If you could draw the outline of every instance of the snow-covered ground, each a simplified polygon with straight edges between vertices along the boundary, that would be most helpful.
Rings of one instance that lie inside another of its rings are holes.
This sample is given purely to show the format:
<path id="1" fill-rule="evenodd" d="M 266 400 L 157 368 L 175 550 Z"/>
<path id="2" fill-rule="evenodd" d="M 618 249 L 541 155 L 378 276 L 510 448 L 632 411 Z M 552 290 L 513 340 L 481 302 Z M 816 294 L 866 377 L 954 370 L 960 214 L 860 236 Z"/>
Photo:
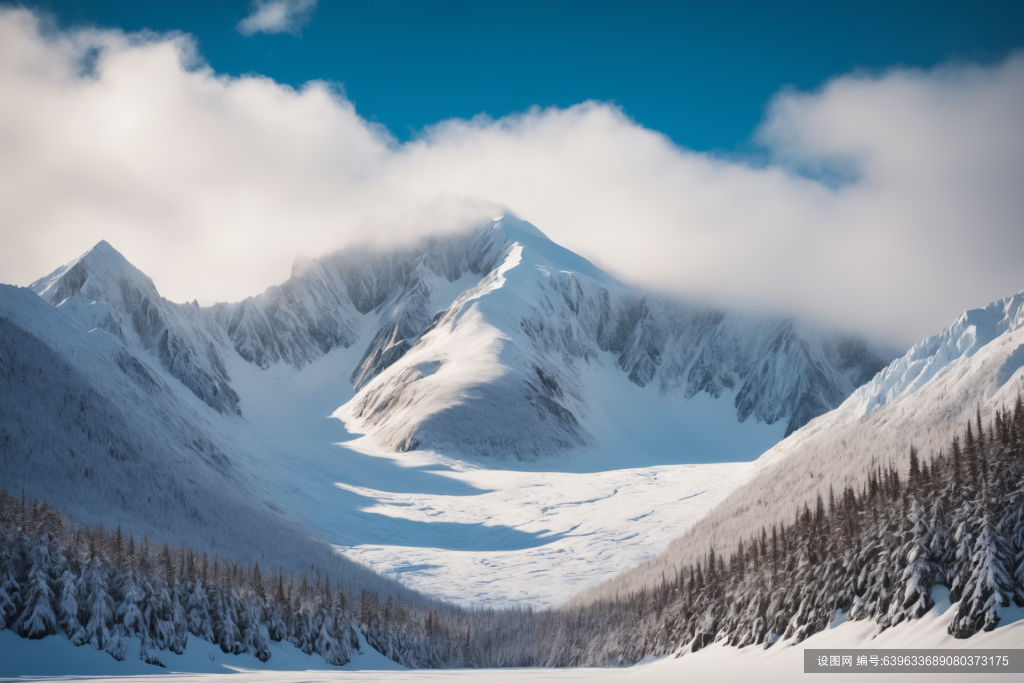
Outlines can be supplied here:
<path id="1" fill-rule="evenodd" d="M 700 517 L 743 479 L 748 464 L 670 465 L 596 472 L 520 471 L 485 468 L 430 453 L 413 453 L 402 456 L 400 466 L 438 474 L 479 490 L 471 495 L 379 491 L 338 482 L 335 486 L 373 501 L 363 508 L 362 543 L 336 546 L 346 555 L 393 576 L 413 588 L 459 604 L 491 605 L 517 603 L 545 606 L 564 602 L 573 594 L 646 559 L 667 546 L 668 542 Z"/>
<path id="2" fill-rule="evenodd" d="M 979 634 L 967 640 L 956 640 L 945 633 L 953 613 L 943 588 L 935 590 L 936 606 L 919 621 L 906 622 L 878 634 L 874 622 L 849 622 L 838 614 L 833 627 L 794 646 L 783 640 L 766 650 L 759 647 L 733 648 L 715 643 L 696 653 L 641 662 L 629 668 L 589 669 L 410 670 L 397 666 L 362 643 L 362 653 L 344 667 L 327 670 L 319 656 L 307 656 L 287 645 L 271 643 L 272 659 L 264 666 L 250 656 L 223 655 L 218 647 L 192 638 L 184 656 L 160 653 L 168 669 L 157 669 L 129 656 L 125 662 L 116 662 L 108 655 L 85 647 L 73 648 L 64 637 L 51 637 L 38 642 L 21 639 L 8 631 L 0 632 L 0 680 L 24 676 L 67 679 L 71 675 L 97 681 L 111 676 L 122 682 L 149 680 L 161 674 L 175 673 L 174 680 L 230 683 L 259 682 L 378 681 L 382 683 L 422 683 L 489 680 L 498 683 L 528 681 L 607 681 L 611 683 L 743 682 L 784 683 L 795 680 L 812 682 L 836 680 L 829 674 L 803 674 L 803 649 L 939 649 L 958 651 L 985 649 L 1018 649 L 1024 646 L 1024 608 L 1002 609 L 1003 625 L 992 632 Z M 1020 681 L 1024 675 L 985 672 L 968 674 L 845 674 L 840 679 L 878 683 L 913 680 L 970 681 Z"/>
<path id="3" fill-rule="evenodd" d="M 307 655 L 288 643 L 266 640 L 271 658 L 264 664 L 250 654 L 236 655 L 223 653 L 218 645 L 190 636 L 187 647 L 180 656 L 166 650 L 158 652 L 158 658 L 166 668 L 145 663 L 139 657 L 141 642 L 139 638 L 126 638 L 127 652 L 124 661 L 116 661 L 107 653 L 87 646 L 76 647 L 62 634 L 39 640 L 23 639 L 8 629 L 0 632 L 0 680 L 26 676 L 52 678 L 111 676 L 143 678 L 169 674 L 221 674 L 239 671 L 259 671 L 261 675 L 276 674 L 286 677 L 305 670 L 329 670 L 334 673 L 354 671 L 372 671 L 376 673 L 406 670 L 368 645 L 360 632 L 360 650 L 346 666 L 330 667 L 319 654 Z"/>

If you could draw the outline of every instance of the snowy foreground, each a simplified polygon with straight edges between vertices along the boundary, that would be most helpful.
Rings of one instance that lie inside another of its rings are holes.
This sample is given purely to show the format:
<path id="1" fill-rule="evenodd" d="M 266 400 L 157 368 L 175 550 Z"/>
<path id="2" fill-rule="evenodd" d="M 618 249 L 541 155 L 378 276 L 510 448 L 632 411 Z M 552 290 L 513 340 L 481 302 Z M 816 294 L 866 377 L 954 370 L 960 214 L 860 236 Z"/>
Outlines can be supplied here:
<path id="1" fill-rule="evenodd" d="M 40 641 L 25 640 L 8 631 L 0 632 L 0 681 L 19 677 L 115 679 L 121 681 L 151 679 L 172 674 L 176 681 L 377 681 L 388 683 L 447 681 L 607 681 L 611 682 L 742 681 L 775 682 L 833 680 L 826 674 L 803 674 L 803 652 L 804 648 L 939 649 L 962 650 L 1024 647 L 1024 608 L 1002 609 L 1002 625 L 993 632 L 979 634 L 967 640 L 955 640 L 945 632 L 954 613 L 942 588 L 935 591 L 936 607 L 919 621 L 905 622 L 878 635 L 874 622 L 848 622 L 839 614 L 833 627 L 792 647 L 781 641 L 768 650 L 755 647 L 740 649 L 714 644 L 697 653 L 642 662 L 630 668 L 604 669 L 407 670 L 391 662 L 362 642 L 362 652 L 347 666 L 329 670 L 318 655 L 307 656 L 285 643 L 269 643 L 272 655 L 268 664 L 260 664 L 253 656 L 224 655 L 217 646 L 192 637 L 183 656 L 161 653 L 169 669 L 156 669 L 131 655 L 122 663 L 88 647 L 72 647 L 64 637 L 50 637 Z M 1022 680 L 1022 674 L 877 674 L 847 674 L 840 679 L 878 682 L 916 680 L 965 681 Z M 138 639 L 130 639 L 131 644 L 138 650 Z"/>

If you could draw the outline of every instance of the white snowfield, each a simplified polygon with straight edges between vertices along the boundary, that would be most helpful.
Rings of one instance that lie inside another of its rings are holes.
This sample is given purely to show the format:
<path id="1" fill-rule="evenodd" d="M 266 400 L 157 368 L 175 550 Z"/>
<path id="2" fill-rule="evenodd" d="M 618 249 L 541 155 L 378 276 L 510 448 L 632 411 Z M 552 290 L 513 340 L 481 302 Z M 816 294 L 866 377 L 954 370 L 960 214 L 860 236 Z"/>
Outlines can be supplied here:
<path id="1" fill-rule="evenodd" d="M 346 555 L 397 578 L 413 589 L 463 605 L 500 605 L 517 603 L 539 607 L 562 603 L 575 593 L 648 558 L 701 516 L 741 479 L 749 464 L 671 465 L 596 472 L 511 471 L 476 467 L 427 452 L 403 456 L 403 466 L 434 472 L 479 490 L 471 496 L 392 492 L 356 487 L 338 481 L 337 486 L 372 501 L 361 521 L 366 526 L 379 526 L 380 532 L 366 531 L 363 535 L 379 542 L 336 547 Z M 389 527 L 408 528 L 407 534 L 393 532 Z"/>
<path id="2" fill-rule="evenodd" d="M 745 683 L 749 681 L 772 683 L 836 681 L 836 674 L 803 674 L 804 649 L 941 649 L 950 654 L 964 654 L 983 649 L 1020 649 L 1024 644 L 1024 608 L 1004 608 L 1000 628 L 958 641 L 945 632 L 954 613 L 944 589 L 935 589 L 936 606 L 919 621 L 905 622 L 880 633 L 874 622 L 849 622 L 843 614 L 835 614 L 832 627 L 793 646 L 781 640 L 768 649 L 752 646 L 740 649 L 714 643 L 697 652 L 643 661 L 628 668 L 411 670 L 403 669 L 362 643 L 361 651 L 347 666 L 328 669 L 318 655 L 308 656 L 286 644 L 271 643 L 272 658 L 264 666 L 250 655 L 224 655 L 217 646 L 191 638 L 184 654 L 160 653 L 168 668 L 158 670 L 130 656 L 123 662 L 117 662 L 104 653 L 85 647 L 74 648 L 63 638 L 52 637 L 41 641 L 26 641 L 7 631 L 0 632 L 0 681 L 17 676 L 47 679 L 131 682 L 161 680 L 237 683 L 251 682 L 310 683 L 328 682 L 451 683 L 487 680 L 500 683 L 594 681 L 613 683 Z M 1024 674 L 985 673 L 902 674 L 868 673 L 839 675 L 839 680 L 869 683 L 902 683 L 909 680 L 932 680 L 971 683 L 979 681 L 1020 681 Z M 132 647 L 138 648 L 137 639 L 130 639 Z"/>

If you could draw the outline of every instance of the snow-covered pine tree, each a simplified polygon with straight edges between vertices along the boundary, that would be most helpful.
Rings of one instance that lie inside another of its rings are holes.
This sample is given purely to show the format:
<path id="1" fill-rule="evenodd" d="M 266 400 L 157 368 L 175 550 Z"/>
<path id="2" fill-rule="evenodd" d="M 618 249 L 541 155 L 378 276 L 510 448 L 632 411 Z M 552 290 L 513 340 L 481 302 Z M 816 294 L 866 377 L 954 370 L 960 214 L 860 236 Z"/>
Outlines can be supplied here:
<path id="1" fill-rule="evenodd" d="M 53 560 L 51 556 L 51 548 L 53 540 L 50 534 L 44 532 L 33 539 L 28 573 L 20 591 L 23 601 L 22 611 L 10 628 L 23 637 L 38 639 L 57 633 L 58 624 L 53 604 L 54 594 L 51 585 L 51 576 Z"/>
<path id="2" fill-rule="evenodd" d="M 861 520 L 861 512 L 857 496 L 851 485 L 844 490 L 842 498 L 833 516 L 835 529 L 838 537 L 837 550 L 841 555 L 841 560 L 838 568 L 841 573 L 839 580 L 842 590 L 841 600 L 837 601 L 836 608 L 849 614 L 852 610 L 856 597 L 857 579 L 862 569 L 858 561 L 860 548 Z"/>
<path id="3" fill-rule="evenodd" d="M 1024 477 L 1022 477 L 1009 497 L 1009 505 L 1006 517 L 1005 526 L 1009 531 L 1010 552 L 1012 553 L 1013 561 L 1014 601 L 1020 607 L 1024 607 Z"/>
<path id="4" fill-rule="evenodd" d="M 891 550 L 885 542 L 888 537 L 883 506 L 884 495 L 878 483 L 877 475 L 873 472 L 868 483 L 868 490 L 864 513 L 865 518 L 862 524 L 861 548 L 857 558 L 857 565 L 861 568 L 855 584 L 855 596 L 849 617 L 855 620 L 866 619 L 876 619 L 887 613 L 887 608 L 891 600 L 891 571 L 890 554 Z"/>
<path id="5" fill-rule="evenodd" d="M 19 541 L 14 530 L 0 529 L 0 630 L 6 630 L 16 617 L 21 601 L 21 596 L 19 591 L 17 559 L 17 548 Z"/>
<path id="6" fill-rule="evenodd" d="M 319 618 L 319 629 L 314 642 L 315 651 L 322 655 L 327 663 L 334 666 L 341 666 L 350 662 L 350 653 L 344 642 L 335 629 L 334 600 L 328 583 L 324 592 L 320 608 L 321 614 Z"/>
<path id="7" fill-rule="evenodd" d="M 115 610 L 115 618 L 118 628 L 124 637 L 139 637 L 144 639 L 148 636 L 143 614 L 144 602 L 146 595 L 143 587 L 144 580 L 140 573 L 139 562 L 136 553 L 134 538 L 130 537 L 126 545 L 119 584 L 120 601 Z"/>
<path id="8" fill-rule="evenodd" d="M 1024 401 L 1018 392 L 1012 417 L 1007 415 L 1006 423 L 1007 439 L 1006 458 L 1009 464 L 1006 480 L 1008 490 L 1005 495 L 1006 507 L 1000 526 L 1006 534 L 1009 542 L 1009 551 L 1013 559 L 1012 565 L 1014 586 L 1014 601 L 1019 607 L 1024 607 Z"/>
<path id="9" fill-rule="evenodd" d="M 267 621 L 268 635 L 272 641 L 279 642 L 289 637 L 288 617 L 290 613 L 287 607 L 287 598 L 284 591 L 283 575 L 279 573 L 277 577 L 277 587 L 267 605 Z"/>
<path id="10" fill-rule="evenodd" d="M 311 593 L 311 586 L 304 575 L 293 592 L 292 602 L 294 617 L 294 627 L 292 635 L 292 643 L 306 654 L 312 654 L 315 650 L 314 642 L 318 631 L 316 620 L 316 612 L 314 602 Z"/>
<path id="11" fill-rule="evenodd" d="M 705 568 L 703 586 L 698 598 L 700 607 L 697 611 L 698 617 L 694 624 L 695 638 L 692 648 L 695 652 L 712 642 L 719 631 L 719 623 L 723 606 L 720 599 L 722 595 L 724 578 L 720 573 L 717 566 L 717 556 L 712 546 L 708 552 Z"/>
<path id="12" fill-rule="evenodd" d="M 166 666 L 152 651 L 158 648 L 157 640 L 159 627 L 157 623 L 159 612 L 161 608 L 159 588 L 154 585 L 155 581 L 153 564 L 151 556 L 148 536 L 143 538 L 138 551 L 140 571 L 142 582 L 141 587 L 145 596 L 141 604 L 143 628 L 140 632 L 141 641 L 140 658 L 143 662 L 162 667 Z"/>
<path id="13" fill-rule="evenodd" d="M 815 590 L 814 581 L 817 570 L 818 559 L 817 536 L 814 524 L 815 517 L 805 503 L 803 513 L 794 520 L 793 530 L 798 540 L 794 559 L 796 564 L 794 579 L 791 583 L 789 602 L 796 606 L 783 635 L 784 639 L 794 638 L 794 642 L 800 642 L 817 629 L 816 622 L 817 613 L 814 597 Z"/>
<path id="14" fill-rule="evenodd" d="M 334 593 L 334 603 L 332 611 L 334 623 L 334 629 L 340 641 L 346 641 L 349 649 L 349 653 L 359 649 L 359 640 L 354 630 L 351 625 L 352 621 L 352 617 L 348 610 L 347 600 L 342 586 L 339 582 Z"/>
<path id="15" fill-rule="evenodd" d="M 929 553 L 934 562 L 936 571 L 935 583 L 949 586 L 952 581 L 945 568 L 950 567 L 956 550 L 953 539 L 949 529 L 949 499 L 950 493 L 947 488 L 936 493 L 930 505 L 927 525 L 930 532 Z"/>
<path id="16" fill-rule="evenodd" d="M 95 537 L 90 542 L 90 555 L 83 567 L 80 592 L 83 597 L 82 608 L 79 620 L 84 624 L 83 633 L 83 642 L 88 643 L 96 650 L 104 650 L 120 661 L 124 659 L 125 649 L 123 640 L 117 632 L 111 632 L 114 618 L 114 602 L 109 590 L 109 569 L 107 560 L 98 554 Z"/>
<path id="17" fill-rule="evenodd" d="M 834 491 L 830 489 L 829 498 L 829 512 L 825 511 L 824 507 L 819 505 L 815 527 L 817 538 L 818 563 L 816 574 L 812 577 L 813 589 L 814 617 L 811 624 L 817 629 L 826 629 L 836 611 L 848 611 L 852 602 L 852 586 L 849 582 L 844 555 L 844 538 Z"/>
<path id="18" fill-rule="evenodd" d="M 927 512 L 915 493 L 911 495 L 908 522 L 910 529 L 907 540 L 903 548 L 906 565 L 901 578 L 904 584 L 902 607 L 907 618 L 916 619 L 924 615 L 934 604 L 931 598 L 931 590 L 934 585 L 937 571 L 931 557 L 930 548 L 932 544 L 931 532 L 927 524 Z"/>
<path id="19" fill-rule="evenodd" d="M 1007 541 L 998 528 L 992 514 L 987 468 L 982 466 L 980 515 L 977 521 L 977 532 L 968 570 L 965 575 L 955 616 L 947 631 L 956 638 L 968 638 L 980 630 L 991 631 L 999 624 L 998 606 L 1007 607 L 1014 592 L 1011 575 L 1008 569 L 1010 562 Z"/>
<path id="20" fill-rule="evenodd" d="M 197 563 L 195 555 L 190 550 L 190 561 L 186 564 L 189 568 L 187 576 L 185 602 L 185 620 L 189 632 L 212 643 L 216 644 L 209 600 L 209 593 L 206 585 L 207 559 L 204 554 L 201 568 Z"/>
<path id="21" fill-rule="evenodd" d="M 950 582 L 950 600 L 955 603 L 960 600 L 969 578 L 976 540 L 976 533 L 981 525 L 981 508 L 980 501 L 969 491 L 953 516 L 954 528 L 953 538 L 955 550 L 947 572 Z"/>
<path id="22" fill-rule="evenodd" d="M 76 571 L 76 558 L 70 558 L 64 565 L 57 583 L 58 596 L 57 605 L 57 615 L 59 626 L 63 628 L 69 639 L 74 645 L 79 646 L 85 644 L 85 636 L 84 625 L 79 621 L 81 594 L 80 569 Z"/>
<path id="23" fill-rule="evenodd" d="M 225 570 L 224 575 L 213 584 L 214 594 L 211 604 L 213 608 L 214 632 L 222 651 L 226 653 L 241 654 L 243 650 L 240 643 L 241 633 L 238 624 L 238 600 L 232 585 L 229 572 Z M 216 557 L 213 566 L 213 571 L 215 575 L 219 573 L 219 563 Z"/>
<path id="24" fill-rule="evenodd" d="M 244 577 L 244 569 L 240 570 L 243 576 L 240 582 L 242 586 L 240 593 L 239 625 L 241 636 L 239 645 L 265 663 L 270 657 L 270 653 L 261 628 L 266 613 L 265 598 L 265 592 L 262 583 L 262 577 L 257 563 L 251 577 Z"/>
<path id="25" fill-rule="evenodd" d="M 182 603 L 183 591 L 179 574 L 176 568 L 173 555 L 169 545 L 164 544 L 160 556 L 160 574 L 166 594 L 164 602 L 164 612 L 160 615 L 164 631 L 161 649 L 166 649 L 176 654 L 182 654 L 187 644 L 187 625 Z"/>

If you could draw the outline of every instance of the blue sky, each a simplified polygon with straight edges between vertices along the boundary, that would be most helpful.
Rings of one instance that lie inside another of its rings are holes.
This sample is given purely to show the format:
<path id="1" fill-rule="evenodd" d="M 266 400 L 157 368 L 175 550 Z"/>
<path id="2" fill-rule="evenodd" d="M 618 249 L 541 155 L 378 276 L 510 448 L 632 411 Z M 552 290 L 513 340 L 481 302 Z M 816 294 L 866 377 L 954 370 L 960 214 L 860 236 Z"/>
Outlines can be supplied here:
<path id="1" fill-rule="evenodd" d="M 93 25 L 127 30 L 182 31 L 195 36 L 203 55 L 216 72 L 234 75 L 256 73 L 296 86 L 316 78 L 340 83 L 362 117 L 382 123 L 401 141 L 439 120 L 485 113 L 496 118 L 537 105 L 565 107 L 591 99 L 615 102 L 642 126 L 663 132 L 678 144 L 697 150 L 752 152 L 749 141 L 773 95 L 786 86 L 811 91 L 831 77 L 860 69 L 878 70 L 898 65 L 928 68 L 954 59 L 989 65 L 1004 59 L 1010 50 L 1024 46 L 1024 3 L 1016 0 L 839 2 L 646 2 L 491 0 L 484 1 L 370 0 L 320 2 L 298 35 L 288 33 L 243 35 L 235 27 L 254 8 L 248 0 L 141 2 L 134 0 L 48 0 L 26 5 L 48 11 L 62 28 Z"/>

